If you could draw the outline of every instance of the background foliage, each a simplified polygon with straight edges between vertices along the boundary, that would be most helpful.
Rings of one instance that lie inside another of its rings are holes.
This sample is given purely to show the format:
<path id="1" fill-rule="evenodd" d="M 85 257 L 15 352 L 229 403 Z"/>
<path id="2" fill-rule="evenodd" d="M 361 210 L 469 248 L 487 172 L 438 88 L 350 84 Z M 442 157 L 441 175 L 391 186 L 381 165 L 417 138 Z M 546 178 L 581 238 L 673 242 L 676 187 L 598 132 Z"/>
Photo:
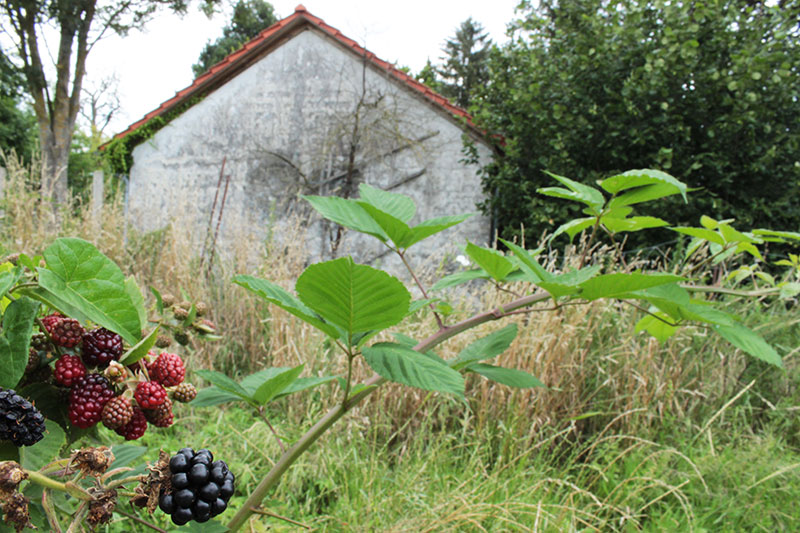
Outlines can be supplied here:
<path id="1" fill-rule="evenodd" d="M 474 106 L 477 122 L 489 131 L 504 135 L 503 155 L 484 170 L 485 191 L 492 196 L 484 205 L 508 237 L 518 233 L 523 225 L 530 236 L 555 227 L 577 213 L 573 207 L 536 197 L 535 190 L 548 180 L 544 169 L 588 183 L 612 172 L 633 168 L 663 168 L 692 187 L 701 188 L 688 206 L 674 200 L 664 205 L 674 223 L 696 223 L 701 212 L 719 218 L 735 217 L 741 226 L 796 228 L 800 213 L 800 134 L 798 130 L 800 79 L 799 2 L 788 0 L 776 5 L 738 0 L 711 0 L 705 3 L 620 0 L 581 0 L 562 2 L 544 0 L 537 5 L 523 1 L 509 44 L 494 49 L 489 62 L 491 79 Z"/>

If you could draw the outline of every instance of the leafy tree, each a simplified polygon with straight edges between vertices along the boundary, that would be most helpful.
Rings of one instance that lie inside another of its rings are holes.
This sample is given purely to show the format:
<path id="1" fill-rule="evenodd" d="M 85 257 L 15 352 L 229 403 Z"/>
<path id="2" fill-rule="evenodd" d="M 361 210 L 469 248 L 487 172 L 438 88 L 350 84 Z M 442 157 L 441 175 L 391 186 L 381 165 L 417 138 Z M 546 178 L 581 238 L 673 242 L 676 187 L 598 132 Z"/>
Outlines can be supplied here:
<path id="1" fill-rule="evenodd" d="M 484 169 L 486 191 L 492 195 L 483 207 L 494 216 L 504 236 L 511 237 L 523 227 L 528 235 L 537 235 L 544 229 L 552 229 L 578 211 L 571 207 L 543 202 L 535 191 L 550 179 L 542 171 L 572 176 L 585 183 L 594 183 L 600 176 L 630 168 L 663 168 L 692 187 L 702 189 L 689 207 L 678 201 L 664 204 L 674 223 L 696 223 L 701 212 L 720 218 L 735 217 L 741 226 L 797 228 L 800 217 L 800 98 L 799 1 L 787 0 L 776 4 L 738 0 L 711 0 L 703 3 L 691 2 L 616 0 L 542 1 L 536 7 L 525 1 L 511 43 L 493 51 L 490 62 L 491 80 L 482 92 L 475 117 L 482 126 L 504 136 L 503 156 Z"/>
<path id="2" fill-rule="evenodd" d="M 195 77 L 199 76 L 211 67 L 239 48 L 245 43 L 253 38 L 266 28 L 278 21 L 271 4 L 263 0 L 237 0 L 230 23 L 223 28 L 223 35 L 213 42 L 208 42 L 205 46 L 198 59 L 198 63 L 191 66 Z"/>
<path id="3" fill-rule="evenodd" d="M 24 96 L 24 79 L 22 74 L 8 58 L 2 50 L 0 50 L 0 153 L 8 154 L 13 150 L 23 161 L 29 161 L 35 145 L 35 141 L 31 133 L 35 125 L 35 121 L 30 110 L 25 108 Z"/>
<path id="4" fill-rule="evenodd" d="M 89 52 L 104 34 L 110 31 L 124 34 L 131 29 L 141 27 L 163 5 L 177 12 L 185 12 L 189 0 L 6 0 L 0 10 L 0 26 L 8 27 L 15 40 L 18 58 L 21 63 L 37 122 L 42 156 L 42 192 L 57 202 L 63 202 L 67 196 L 67 170 L 72 138 L 79 109 L 86 62 Z M 45 49 L 44 28 L 55 29 L 58 35 L 58 44 L 55 48 L 53 69 L 45 67 Z M 217 0 L 204 0 L 206 13 Z M 55 71 L 55 81 L 49 76 Z"/>
<path id="5" fill-rule="evenodd" d="M 438 79 L 438 91 L 461 107 L 465 108 L 469 107 L 474 90 L 488 82 L 488 61 L 491 48 L 491 41 L 480 23 L 473 21 L 471 17 L 459 25 L 454 37 L 446 40 L 445 46 L 442 50 L 445 54 L 442 65 L 434 69 Z"/>

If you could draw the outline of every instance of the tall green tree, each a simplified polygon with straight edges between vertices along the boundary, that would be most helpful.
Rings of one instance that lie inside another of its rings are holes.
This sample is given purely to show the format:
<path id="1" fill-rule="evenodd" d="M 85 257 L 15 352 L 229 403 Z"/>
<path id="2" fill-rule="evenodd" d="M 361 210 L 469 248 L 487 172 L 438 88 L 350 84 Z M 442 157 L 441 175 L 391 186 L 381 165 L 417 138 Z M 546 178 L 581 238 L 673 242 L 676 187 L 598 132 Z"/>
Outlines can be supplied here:
<path id="1" fill-rule="evenodd" d="M 23 73 L 9 60 L 4 51 L 0 50 L 0 153 L 8 155 L 13 152 L 24 161 L 29 161 L 32 155 L 35 144 L 33 132 L 35 128 L 35 122 L 32 113 L 24 100 L 25 86 Z"/>
<path id="2" fill-rule="evenodd" d="M 223 35 L 214 41 L 206 44 L 198 59 L 198 63 L 194 64 L 192 68 L 195 77 L 199 76 L 228 55 L 236 50 L 263 30 L 278 21 L 271 4 L 263 0 L 238 0 L 234 7 L 233 13 L 230 23 L 223 28 Z"/>
<path id="3" fill-rule="evenodd" d="M 0 25 L 7 29 L 15 40 L 17 58 L 22 68 L 38 126 L 42 163 L 42 193 L 61 204 L 67 197 L 67 169 L 75 124 L 81 103 L 81 93 L 88 54 L 106 33 L 115 32 L 123 35 L 131 29 L 140 27 L 155 14 L 160 7 L 167 7 L 177 12 L 186 12 L 189 0 L 5 0 L 0 6 Z M 48 47 L 44 36 L 45 28 L 56 31 L 57 42 Z M 203 0 L 207 12 L 219 0 Z M 46 66 L 48 49 L 53 51 L 53 64 Z"/>
<path id="4" fill-rule="evenodd" d="M 470 17 L 457 28 L 454 37 L 447 39 L 442 50 L 445 54 L 442 58 L 442 63 L 433 69 L 436 75 L 431 82 L 442 95 L 448 97 L 457 105 L 463 108 L 468 108 L 475 90 L 485 84 L 489 77 L 488 61 L 492 43 L 481 24 Z M 424 70 L 421 75 L 425 74 Z"/>
<path id="5" fill-rule="evenodd" d="M 535 190 L 548 182 L 544 169 L 591 183 L 601 176 L 633 168 L 663 168 L 696 189 L 691 205 L 665 203 L 672 223 L 696 222 L 701 212 L 720 218 L 735 217 L 740 226 L 800 228 L 800 36 L 798 0 L 785 0 L 777 4 L 739 0 L 709 0 L 705 2 L 645 0 L 543 0 L 536 5 L 525 1 L 510 43 L 493 52 L 490 62 L 491 79 L 478 102 L 476 120 L 485 128 L 504 135 L 503 156 L 484 169 L 486 190 L 492 197 L 483 207 L 493 215 L 506 238 L 520 232 L 521 227 L 534 236 L 565 221 L 573 209 L 541 198 Z"/>

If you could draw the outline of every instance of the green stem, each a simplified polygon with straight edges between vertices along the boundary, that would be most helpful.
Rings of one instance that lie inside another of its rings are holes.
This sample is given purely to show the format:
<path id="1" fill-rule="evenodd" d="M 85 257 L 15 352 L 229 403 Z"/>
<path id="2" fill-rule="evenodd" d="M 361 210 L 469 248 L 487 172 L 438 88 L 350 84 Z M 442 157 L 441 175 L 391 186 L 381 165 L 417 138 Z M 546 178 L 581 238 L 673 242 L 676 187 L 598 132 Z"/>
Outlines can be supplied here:
<path id="1" fill-rule="evenodd" d="M 341 417 L 375 390 L 388 380 L 378 375 L 374 375 L 364 383 L 364 388 L 343 402 L 335 405 L 290 448 L 286 451 L 253 491 L 239 510 L 227 525 L 230 532 L 238 531 L 253 513 L 253 508 L 258 508 L 268 492 L 295 461 Z M 481 313 L 451 326 L 443 328 L 419 343 L 414 349 L 422 353 L 426 352 L 450 338 L 483 323 L 504 318 L 509 313 L 521 308 L 529 306 L 549 298 L 549 293 L 539 292 L 515 300 L 506 305 L 487 312 Z"/>
<path id="2" fill-rule="evenodd" d="M 87 501 L 92 499 L 90 495 L 81 491 L 77 491 L 63 483 L 46 476 L 36 471 L 24 470 L 28 475 L 28 480 L 43 487 L 68 493 L 79 499 Z"/>

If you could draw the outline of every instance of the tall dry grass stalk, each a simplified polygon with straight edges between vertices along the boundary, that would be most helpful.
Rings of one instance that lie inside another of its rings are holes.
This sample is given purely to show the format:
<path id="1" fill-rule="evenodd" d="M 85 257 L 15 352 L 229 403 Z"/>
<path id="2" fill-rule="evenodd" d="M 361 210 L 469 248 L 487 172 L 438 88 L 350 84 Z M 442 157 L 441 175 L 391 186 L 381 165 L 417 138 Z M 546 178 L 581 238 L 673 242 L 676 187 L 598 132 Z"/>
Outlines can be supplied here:
<path id="1" fill-rule="evenodd" d="M 742 367 L 738 359 L 728 357 L 729 365 L 720 365 L 713 355 L 721 349 L 701 329 L 687 329 L 663 345 L 646 336 L 632 333 L 640 312 L 613 302 L 596 302 L 588 305 L 553 308 L 551 302 L 508 320 L 516 323 L 520 332 L 510 348 L 492 363 L 524 370 L 543 380 L 548 389 L 514 390 L 471 375 L 468 379 L 469 410 L 449 400 L 432 400 L 427 392 L 391 384 L 372 396 L 355 416 L 389 415 L 389 432 L 396 437 L 412 434 L 419 420 L 441 415 L 443 425 L 467 416 L 477 428 L 512 419 L 520 440 L 532 439 L 541 429 L 573 424 L 576 435 L 603 426 L 621 412 L 638 413 L 618 421 L 619 431 L 657 422 L 666 416 L 683 417 L 703 400 L 726 392 L 721 390 Z M 301 222 L 282 221 L 282 238 L 260 242 L 246 232 L 246 223 L 235 229 L 242 237 L 218 255 L 213 269 L 201 268 L 195 226 L 182 221 L 179 213 L 167 228 L 142 235 L 124 224 L 122 195 L 107 198 L 99 218 L 93 219 L 87 206 L 78 205 L 55 214 L 37 192 L 38 170 L 7 157 L 8 178 L 3 203 L 4 215 L 0 239 L 9 250 L 37 254 L 57 236 L 75 236 L 89 240 L 135 278 L 151 300 L 147 287 L 209 304 L 222 341 L 192 344 L 192 368 L 213 367 L 237 376 L 265 367 L 305 365 L 304 375 L 343 375 L 346 359 L 317 331 L 282 310 L 270 307 L 230 281 L 233 274 L 248 273 L 266 278 L 290 289 L 309 259 Z M 510 298 L 509 293 L 478 284 L 473 290 L 457 293 L 451 323 L 477 310 L 495 308 Z M 501 325 L 488 323 L 448 341 L 437 350 L 443 358 L 453 357 L 470 342 L 497 329 Z M 394 329 L 419 340 L 434 332 L 435 324 L 429 312 Z M 550 268 L 565 268 L 579 261 L 574 247 L 559 255 L 553 252 L 546 258 Z M 360 381 L 373 373 L 359 358 L 354 375 Z M 304 398 L 290 399 L 289 411 L 304 416 Z M 612 250 L 596 248 L 589 260 L 602 261 Z M 431 276 L 438 269 L 429 263 L 422 269 Z M 508 290 L 522 292 L 528 287 L 512 286 Z"/>

